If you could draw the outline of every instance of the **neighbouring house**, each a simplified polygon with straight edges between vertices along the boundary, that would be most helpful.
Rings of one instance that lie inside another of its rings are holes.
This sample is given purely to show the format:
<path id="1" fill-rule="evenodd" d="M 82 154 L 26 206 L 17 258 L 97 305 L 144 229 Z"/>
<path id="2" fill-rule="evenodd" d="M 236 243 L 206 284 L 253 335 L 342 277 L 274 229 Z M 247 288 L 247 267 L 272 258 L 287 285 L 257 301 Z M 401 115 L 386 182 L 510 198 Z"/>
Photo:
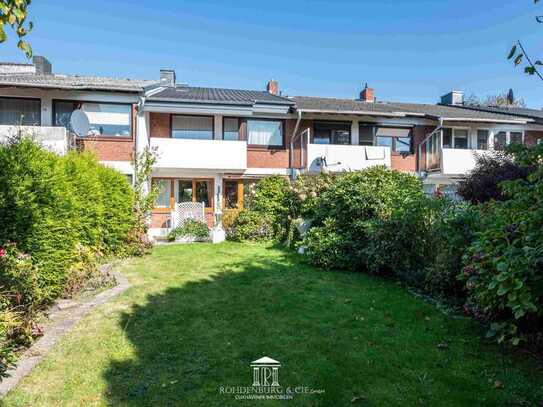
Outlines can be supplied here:
<path id="1" fill-rule="evenodd" d="M 47 147 L 61 153 L 75 146 L 95 152 L 101 162 L 118 170 L 132 180 L 134 173 L 132 161 L 133 154 L 149 146 L 157 150 L 158 158 L 150 182 L 158 185 L 160 191 L 152 215 L 150 233 L 153 237 L 165 236 L 171 227 L 172 212 L 177 202 L 202 202 L 208 225 L 213 226 L 217 215 L 226 210 L 242 209 L 256 181 L 269 175 L 294 176 L 305 173 L 350 171 L 378 165 L 419 174 L 428 190 L 454 185 L 457 178 L 474 167 L 476 156 L 512 143 L 534 144 L 543 137 L 543 111 L 528 109 L 477 107 L 464 105 L 462 92 L 449 92 L 436 105 L 376 101 L 374 90 L 366 86 L 355 100 L 300 96 L 282 97 L 277 80 L 269 81 L 265 90 L 242 90 L 196 87 L 177 83 L 174 70 L 161 70 L 157 80 L 137 80 L 55 74 L 47 58 L 35 56 L 32 64 L 0 63 L 0 138 L 21 130 L 31 133 Z M 88 135 L 74 137 L 70 128 L 70 116 L 75 109 L 84 111 L 89 120 L 90 128 Z"/>

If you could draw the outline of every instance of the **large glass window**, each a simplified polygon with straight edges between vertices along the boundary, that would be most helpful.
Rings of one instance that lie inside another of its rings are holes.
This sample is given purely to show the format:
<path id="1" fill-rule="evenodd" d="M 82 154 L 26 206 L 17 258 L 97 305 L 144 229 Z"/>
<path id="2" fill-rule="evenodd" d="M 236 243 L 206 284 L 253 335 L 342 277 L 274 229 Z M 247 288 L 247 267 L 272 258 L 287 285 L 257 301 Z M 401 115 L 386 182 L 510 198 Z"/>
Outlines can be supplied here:
<path id="1" fill-rule="evenodd" d="M 127 104 L 101 103 L 69 101 L 54 101 L 53 105 L 54 113 L 54 125 L 65 127 L 71 130 L 70 123 L 70 118 L 73 111 L 79 109 L 86 113 L 89 120 L 89 131 L 87 136 L 98 137 L 131 137 L 131 130 L 132 110 L 131 105 Z"/>
<path id="2" fill-rule="evenodd" d="M 239 180 L 224 180 L 224 207 L 227 209 L 239 209 L 239 203 L 238 186 Z"/>
<path id="3" fill-rule="evenodd" d="M 226 140 L 238 140 L 239 138 L 239 119 L 237 118 L 224 118 L 223 139 Z"/>
<path id="4" fill-rule="evenodd" d="M 477 149 L 482 150 L 487 150 L 488 148 L 489 131 L 487 130 L 478 130 L 477 133 Z"/>
<path id="5" fill-rule="evenodd" d="M 507 144 L 507 132 L 503 131 L 494 134 L 494 148 L 497 150 L 501 150 L 505 148 Z"/>
<path id="6" fill-rule="evenodd" d="M 316 144 L 333 144 L 346 145 L 351 144 L 351 122 L 315 122 L 313 142 Z"/>
<path id="7" fill-rule="evenodd" d="M 407 128 L 378 127 L 376 134 L 376 141 L 378 146 L 382 146 L 391 147 L 394 152 L 398 153 L 407 154 L 411 153 L 411 129 Z"/>
<path id="8" fill-rule="evenodd" d="M 209 140 L 213 139 L 213 117 L 203 116 L 190 116 L 172 115 L 172 138 L 187 139 L 202 139 Z"/>
<path id="9" fill-rule="evenodd" d="M 454 137 L 453 148 L 458 149 L 467 149 L 468 147 L 468 130 L 462 129 L 454 129 Z"/>
<path id="10" fill-rule="evenodd" d="M 0 125 L 11 125 L 15 126 L 19 125 L 32 126 L 37 126 L 41 125 L 41 103 L 39 99 L 10 98 L 4 97 L 0 97 Z"/>
<path id="11" fill-rule="evenodd" d="M 469 145 L 468 139 L 469 131 L 466 129 L 461 129 L 443 128 L 442 130 L 443 140 L 443 148 L 467 149 Z"/>
<path id="12" fill-rule="evenodd" d="M 195 181 L 195 193 L 196 197 L 195 202 L 203 202 L 205 207 L 211 207 L 212 197 L 212 188 L 211 181 L 203 180 L 202 181 L 198 180 L 199 181 Z"/>
<path id="13" fill-rule="evenodd" d="M 158 188 L 158 194 L 155 201 L 155 207 L 160 208 L 170 208 L 171 188 L 171 179 L 154 179 L 153 182 Z"/>
<path id="14" fill-rule="evenodd" d="M 359 130 L 359 144 L 362 145 L 368 146 L 372 146 L 374 141 L 374 127 L 372 126 L 364 125 L 360 125 Z"/>
<path id="15" fill-rule="evenodd" d="M 522 132 L 510 132 L 510 143 L 513 144 L 522 144 Z"/>
<path id="16" fill-rule="evenodd" d="M 273 146 L 283 146 L 283 128 L 281 121 L 263 120 L 247 120 L 248 145 Z"/>
<path id="17" fill-rule="evenodd" d="M 177 202 L 192 202 L 193 198 L 193 190 L 192 181 L 190 180 L 178 180 L 178 198 Z"/>

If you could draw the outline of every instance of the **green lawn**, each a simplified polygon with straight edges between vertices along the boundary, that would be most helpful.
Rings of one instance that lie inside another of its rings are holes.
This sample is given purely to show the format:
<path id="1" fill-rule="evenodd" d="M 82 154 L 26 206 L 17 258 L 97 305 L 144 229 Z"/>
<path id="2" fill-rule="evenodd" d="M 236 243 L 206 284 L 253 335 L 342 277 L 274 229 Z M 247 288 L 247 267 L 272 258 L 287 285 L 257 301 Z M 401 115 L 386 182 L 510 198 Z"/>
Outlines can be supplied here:
<path id="1" fill-rule="evenodd" d="M 501 354 L 498 348 L 481 340 L 481 329 L 467 319 L 447 316 L 393 283 L 358 274 L 325 272 L 305 265 L 298 256 L 267 246 L 226 243 L 219 245 L 200 244 L 157 247 L 150 256 L 129 261 L 120 267 L 134 286 L 112 302 L 93 311 L 68 334 L 41 363 L 5 400 L 7 406 L 107 405 L 150 406 L 264 406 L 284 404 L 294 406 L 417 406 L 533 405 L 543 399 L 543 374 L 527 357 Z M 296 394 L 293 400 L 240 401 L 219 392 L 220 386 L 249 386 L 253 383 L 250 362 L 266 355 L 280 361 L 279 382 L 284 387 L 306 386 L 325 391 L 320 394 Z"/>

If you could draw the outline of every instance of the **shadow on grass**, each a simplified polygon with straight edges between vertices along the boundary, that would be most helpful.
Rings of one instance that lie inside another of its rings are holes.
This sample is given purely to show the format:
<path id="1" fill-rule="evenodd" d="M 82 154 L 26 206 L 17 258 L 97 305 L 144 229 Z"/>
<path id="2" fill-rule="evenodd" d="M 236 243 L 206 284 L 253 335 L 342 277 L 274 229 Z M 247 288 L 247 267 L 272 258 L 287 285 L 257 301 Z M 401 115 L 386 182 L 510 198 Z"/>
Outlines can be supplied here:
<path id="1" fill-rule="evenodd" d="M 463 321 L 453 321 L 440 314 L 432 307 L 413 298 L 393 284 L 349 273 L 325 273 L 301 264 L 294 255 L 274 253 L 223 264 L 212 272 L 205 273 L 179 287 L 170 288 L 160 294 L 149 296 L 146 305 L 136 306 L 123 315 L 121 325 L 134 352 L 133 359 L 114 361 L 104 374 L 109 386 L 107 397 L 110 405 L 148 406 L 226 406 L 283 404 L 277 401 L 254 401 L 242 402 L 220 392 L 220 386 L 251 386 L 252 380 L 251 362 L 265 355 L 282 362 L 279 379 L 281 386 L 305 386 L 325 390 L 324 394 L 298 395 L 287 404 L 299 406 L 380 405 L 485 405 L 493 405 L 503 394 L 494 394 L 487 383 L 502 371 L 494 354 L 479 350 L 481 345 L 473 334 L 473 327 Z M 515 398 L 524 386 L 523 374 L 515 371 Z M 447 342 L 447 350 L 435 346 Z M 178 265 L 179 273 L 183 273 L 183 265 Z"/>

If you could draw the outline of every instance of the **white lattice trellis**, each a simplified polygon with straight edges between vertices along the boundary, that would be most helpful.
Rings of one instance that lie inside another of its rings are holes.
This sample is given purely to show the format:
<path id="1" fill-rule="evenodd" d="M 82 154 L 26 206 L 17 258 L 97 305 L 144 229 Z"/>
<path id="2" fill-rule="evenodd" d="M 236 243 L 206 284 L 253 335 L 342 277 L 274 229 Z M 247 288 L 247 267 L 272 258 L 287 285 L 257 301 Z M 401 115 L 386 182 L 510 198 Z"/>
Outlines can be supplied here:
<path id="1" fill-rule="evenodd" d="M 188 219 L 192 219 L 200 221 L 205 223 L 204 207 L 204 203 L 198 202 L 184 202 L 180 203 L 176 203 L 174 211 L 172 213 L 172 229 L 183 225 L 184 221 Z"/>

